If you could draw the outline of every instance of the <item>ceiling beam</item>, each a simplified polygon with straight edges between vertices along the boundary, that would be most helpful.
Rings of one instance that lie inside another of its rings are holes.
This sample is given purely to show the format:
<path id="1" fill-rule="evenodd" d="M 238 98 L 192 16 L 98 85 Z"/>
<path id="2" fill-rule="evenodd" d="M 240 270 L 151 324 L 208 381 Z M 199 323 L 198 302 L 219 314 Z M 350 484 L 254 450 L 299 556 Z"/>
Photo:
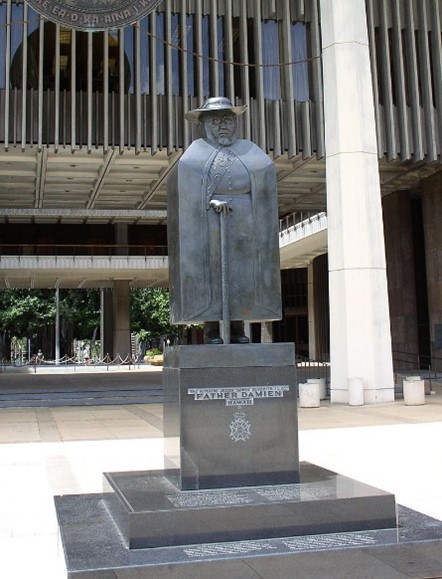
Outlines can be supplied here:
<path id="1" fill-rule="evenodd" d="M 101 169 L 98 176 L 96 180 L 87 205 L 87 209 L 91 209 L 94 205 L 98 197 L 103 186 L 104 180 L 110 170 L 112 165 L 115 158 L 118 154 L 118 149 L 110 150 L 106 153 Z"/>

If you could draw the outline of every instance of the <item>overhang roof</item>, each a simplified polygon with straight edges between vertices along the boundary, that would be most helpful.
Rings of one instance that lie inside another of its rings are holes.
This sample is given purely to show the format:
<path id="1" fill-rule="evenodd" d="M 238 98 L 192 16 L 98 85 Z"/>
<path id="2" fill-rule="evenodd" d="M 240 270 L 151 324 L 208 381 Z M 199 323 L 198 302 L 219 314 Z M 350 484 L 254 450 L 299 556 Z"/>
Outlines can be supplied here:
<path id="1" fill-rule="evenodd" d="M 131 149 L 122 151 L 94 149 L 89 152 L 85 149 L 62 149 L 30 147 L 23 151 L 20 147 L 12 147 L 7 151 L 0 148 L 0 223 L 29 223 L 92 224 L 96 223 L 167 224 L 166 190 L 167 176 L 180 156 L 180 152 L 169 153 L 164 149 L 153 155 L 147 150 L 137 154 Z M 279 211 L 281 218 L 296 211 L 311 212 L 326 211 L 325 159 L 302 159 L 301 155 L 289 160 L 286 154 L 274 159 L 277 170 Z M 401 189 L 418 191 L 421 180 L 442 169 L 442 164 L 388 162 L 383 159 L 380 163 L 381 188 L 383 196 Z M 299 267 L 308 263 L 312 255 L 326 251 L 326 243 L 322 238 L 320 250 L 306 246 L 305 256 L 299 249 L 285 249 L 284 261 L 291 266 Z M 70 277 L 70 287 L 83 287 L 94 283 L 92 279 L 85 282 L 83 275 Z M 44 274 L 36 271 L 33 280 L 35 287 L 42 287 Z M 6 279 L 0 286 L 6 287 L 13 280 Z M 161 284 L 165 278 L 161 272 Z M 55 283 L 63 283 L 55 277 Z"/>

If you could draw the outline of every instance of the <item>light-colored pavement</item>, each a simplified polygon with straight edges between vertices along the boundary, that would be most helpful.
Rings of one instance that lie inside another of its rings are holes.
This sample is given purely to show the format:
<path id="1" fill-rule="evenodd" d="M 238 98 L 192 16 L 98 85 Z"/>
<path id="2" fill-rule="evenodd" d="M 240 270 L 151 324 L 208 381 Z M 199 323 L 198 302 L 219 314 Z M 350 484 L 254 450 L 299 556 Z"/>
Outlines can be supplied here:
<path id="1" fill-rule="evenodd" d="M 0 578 L 5 579 L 60 579 L 66 576 L 63 554 L 59 539 L 53 503 L 53 495 L 101 492 L 103 471 L 162 469 L 162 405 L 130 405 L 68 408 L 2 409 L 0 415 Z M 301 460 L 308 461 L 395 493 L 398 502 L 442 520 L 442 395 L 428 396 L 425 406 L 406 407 L 402 400 L 389 405 L 355 407 L 322 405 L 320 409 L 299 409 Z"/>

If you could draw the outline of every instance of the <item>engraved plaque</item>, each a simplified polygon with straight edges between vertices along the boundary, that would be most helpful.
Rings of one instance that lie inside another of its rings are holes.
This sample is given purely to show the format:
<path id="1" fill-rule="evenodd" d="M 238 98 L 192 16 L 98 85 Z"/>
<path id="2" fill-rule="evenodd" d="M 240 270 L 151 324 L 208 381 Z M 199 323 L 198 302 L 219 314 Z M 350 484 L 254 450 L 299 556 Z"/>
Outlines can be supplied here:
<path id="1" fill-rule="evenodd" d="M 160 4 L 163 0 L 28 0 L 28 4 L 41 15 L 50 20 L 67 27 L 85 31 L 95 31 L 120 28 L 136 21 L 152 11 Z"/>

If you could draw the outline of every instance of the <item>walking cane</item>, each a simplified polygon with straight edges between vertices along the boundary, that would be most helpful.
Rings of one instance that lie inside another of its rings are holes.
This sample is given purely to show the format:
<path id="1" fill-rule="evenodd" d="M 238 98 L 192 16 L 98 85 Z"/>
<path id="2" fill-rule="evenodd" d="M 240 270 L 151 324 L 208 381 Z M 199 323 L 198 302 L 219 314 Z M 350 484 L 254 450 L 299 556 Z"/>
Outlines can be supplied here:
<path id="1" fill-rule="evenodd" d="M 228 260 L 227 233 L 227 218 L 229 213 L 232 209 L 227 202 L 223 202 L 216 200 L 212 200 L 209 204 L 219 216 L 220 220 L 220 238 L 221 260 L 221 294 L 222 320 L 223 338 L 224 344 L 230 344 L 230 315 L 229 292 L 228 281 L 229 283 Z"/>

